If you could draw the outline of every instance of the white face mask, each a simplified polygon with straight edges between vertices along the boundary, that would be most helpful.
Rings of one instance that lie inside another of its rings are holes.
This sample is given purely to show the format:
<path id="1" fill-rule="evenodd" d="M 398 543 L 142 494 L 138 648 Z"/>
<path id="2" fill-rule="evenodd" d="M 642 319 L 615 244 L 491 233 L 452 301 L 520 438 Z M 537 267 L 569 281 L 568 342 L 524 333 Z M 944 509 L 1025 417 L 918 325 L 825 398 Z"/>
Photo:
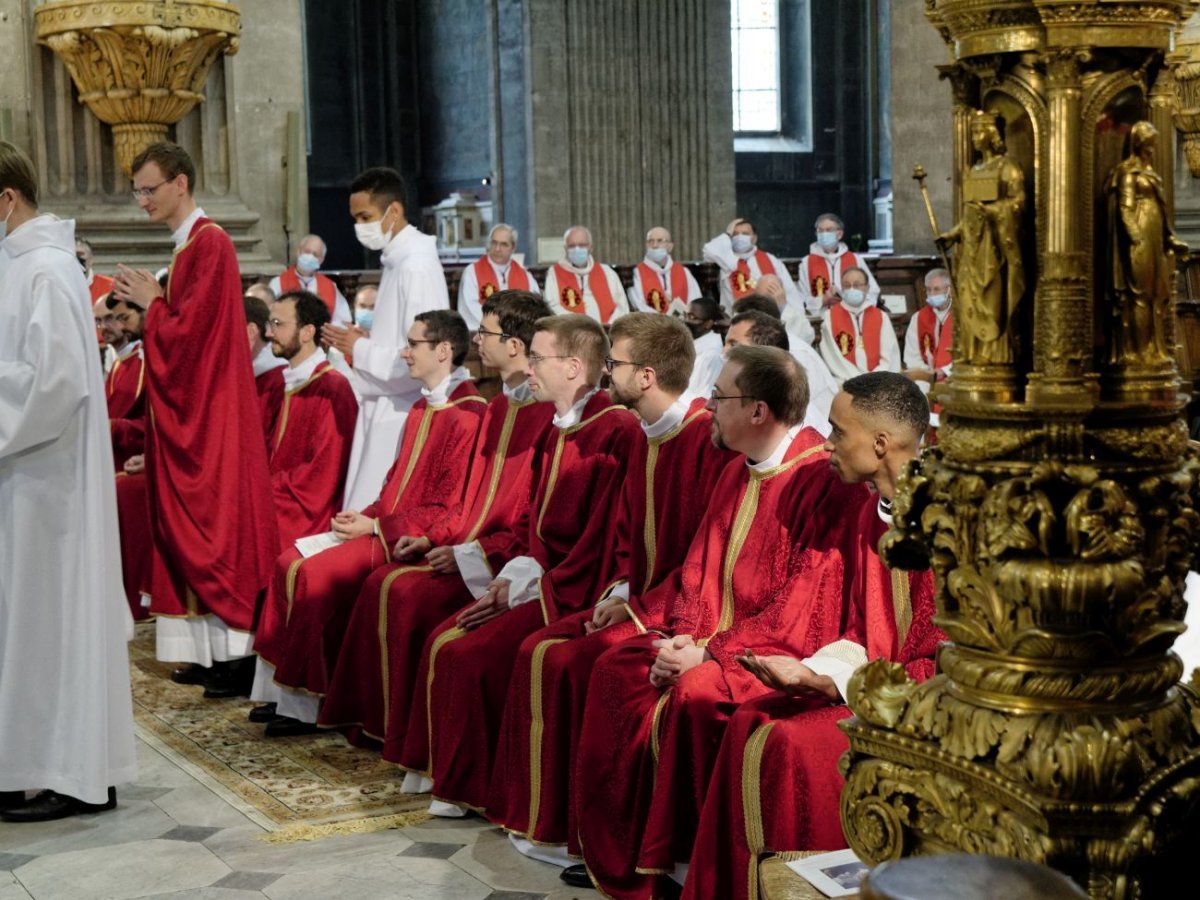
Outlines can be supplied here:
<path id="1" fill-rule="evenodd" d="M 381 219 L 374 222 L 356 223 L 355 227 L 356 237 L 362 246 L 370 250 L 381 251 L 387 247 L 392 238 L 390 230 L 385 232 L 383 228 L 383 223 L 388 217 L 387 211 Z"/>
<path id="2" fill-rule="evenodd" d="M 752 248 L 752 236 L 744 233 L 738 233 L 731 236 L 731 243 L 733 251 L 737 254 L 748 253 Z"/>
<path id="3" fill-rule="evenodd" d="M 824 249 L 832 249 L 837 247 L 839 243 L 839 239 L 836 232 L 822 231 L 817 233 L 817 243 Z"/>
<path id="4" fill-rule="evenodd" d="M 944 308 L 949 303 L 949 296 L 947 292 L 940 294 L 931 294 L 927 295 L 927 304 L 936 310 Z"/>
<path id="5" fill-rule="evenodd" d="M 315 273 L 320 269 L 321 262 L 313 253 L 301 253 L 297 259 L 297 270 L 304 274 L 309 275 Z"/>
<path id="6" fill-rule="evenodd" d="M 842 300 L 848 307 L 857 308 L 862 306 L 866 299 L 866 293 L 858 288 L 850 288 L 842 290 Z"/>

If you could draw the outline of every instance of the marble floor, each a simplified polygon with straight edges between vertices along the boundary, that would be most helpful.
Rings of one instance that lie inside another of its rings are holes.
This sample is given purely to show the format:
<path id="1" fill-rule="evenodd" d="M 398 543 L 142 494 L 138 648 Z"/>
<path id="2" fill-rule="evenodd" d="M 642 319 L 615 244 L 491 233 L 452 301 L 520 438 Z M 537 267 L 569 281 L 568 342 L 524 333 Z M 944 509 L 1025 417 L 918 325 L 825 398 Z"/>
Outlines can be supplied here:
<path id="1" fill-rule="evenodd" d="M 139 777 L 135 784 L 118 787 L 118 807 L 114 811 L 45 823 L 15 825 L 0 823 L 0 900 L 120 900 L 124 898 L 174 898 L 178 900 L 308 900 L 312 898 L 455 900 L 592 900 L 598 893 L 565 887 L 558 877 L 560 869 L 519 856 L 502 832 L 478 818 L 455 820 L 435 819 L 419 826 L 378 833 L 334 836 L 308 842 L 269 844 L 259 839 L 265 830 L 139 738 Z"/>

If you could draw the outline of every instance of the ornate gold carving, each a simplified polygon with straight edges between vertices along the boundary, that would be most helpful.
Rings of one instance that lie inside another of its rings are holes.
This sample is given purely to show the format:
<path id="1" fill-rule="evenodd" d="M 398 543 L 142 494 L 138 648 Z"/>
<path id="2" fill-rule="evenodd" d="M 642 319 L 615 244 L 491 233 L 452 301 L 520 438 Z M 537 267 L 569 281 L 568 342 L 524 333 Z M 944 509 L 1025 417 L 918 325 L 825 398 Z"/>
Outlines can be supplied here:
<path id="1" fill-rule="evenodd" d="M 1171 65 L 1177 105 L 1174 114 L 1175 125 L 1183 137 L 1183 145 L 1190 173 L 1196 177 L 1200 177 L 1200 42 L 1179 42 L 1175 52 L 1167 59 Z"/>
<path id="2" fill-rule="evenodd" d="M 166 138 L 169 126 L 179 121 L 204 97 L 203 90 L 210 68 L 221 55 L 237 52 L 240 28 L 240 12 L 225 0 L 106 0 L 102 2 L 59 0 L 36 7 L 37 38 L 62 60 L 79 90 L 80 98 L 98 118 L 113 127 L 116 158 L 128 175 L 133 158 L 146 146 Z"/>

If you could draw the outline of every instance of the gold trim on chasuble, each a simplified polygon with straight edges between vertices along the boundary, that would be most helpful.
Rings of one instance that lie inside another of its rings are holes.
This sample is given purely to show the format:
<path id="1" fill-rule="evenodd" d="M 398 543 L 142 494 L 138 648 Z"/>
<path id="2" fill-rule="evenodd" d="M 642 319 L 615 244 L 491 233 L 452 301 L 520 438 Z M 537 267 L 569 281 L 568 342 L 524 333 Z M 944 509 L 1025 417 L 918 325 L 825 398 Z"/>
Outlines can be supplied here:
<path id="1" fill-rule="evenodd" d="M 706 411 L 702 409 L 687 417 L 674 428 L 660 436 L 649 440 L 645 477 L 646 481 L 647 510 L 644 518 L 643 537 L 645 544 L 647 567 L 645 583 L 642 588 L 643 592 L 650 588 L 654 572 L 657 546 L 656 535 L 655 477 L 659 451 L 662 446 L 679 435 Z"/>
<path id="2" fill-rule="evenodd" d="M 744 748 L 741 789 L 745 835 L 749 852 L 748 878 L 749 897 L 758 897 L 758 857 L 766 848 L 761 806 L 761 764 L 766 743 L 775 724 L 771 722 L 757 728 L 751 735 Z"/>
<path id="3" fill-rule="evenodd" d="M 897 651 L 904 647 L 911 625 L 913 616 L 909 580 L 907 573 L 899 570 L 889 570 L 891 575 L 892 598 L 897 632 Z"/>
<path id="4" fill-rule="evenodd" d="M 535 833 L 539 816 L 542 782 L 541 774 L 542 738 L 544 731 L 544 720 L 542 706 L 542 673 L 545 655 L 553 645 L 567 642 L 565 637 L 542 641 L 536 646 L 531 660 L 531 720 L 529 732 L 530 742 L 530 779 L 529 810 L 527 832 L 529 836 Z"/>
<path id="5" fill-rule="evenodd" d="M 490 511 L 496 495 L 502 475 L 512 434 L 515 426 L 515 419 L 521 409 L 536 401 L 531 400 L 520 404 L 509 401 L 499 441 L 497 445 L 487 493 L 480 516 L 465 538 L 463 543 L 475 542 L 479 532 L 482 528 Z"/>
<path id="6" fill-rule="evenodd" d="M 307 557 L 302 557 L 293 561 L 289 566 L 286 578 L 286 586 L 287 614 L 285 620 L 285 625 L 290 623 L 290 618 L 293 606 L 296 583 L 299 569 Z"/>
<path id="7" fill-rule="evenodd" d="M 177 256 L 190 247 L 193 242 L 206 230 L 210 228 L 214 228 L 223 232 L 220 226 L 211 220 L 203 225 L 180 246 L 173 251 L 171 262 L 168 268 L 167 282 L 163 299 L 171 306 L 171 286 L 175 264 L 175 260 Z"/>
<path id="8" fill-rule="evenodd" d="M 284 436 L 290 413 L 291 398 L 305 389 L 318 379 L 335 370 L 326 362 L 326 368 L 317 370 L 310 378 L 285 393 L 284 401 L 276 431 L 273 450 L 278 450 Z"/>
<path id="9" fill-rule="evenodd" d="M 387 635 L 387 620 L 388 596 L 392 585 L 397 578 L 410 572 L 433 572 L 432 566 L 425 565 L 402 566 L 389 573 L 382 582 L 379 596 L 378 619 L 377 631 L 381 657 L 382 694 L 384 713 L 382 720 L 386 723 L 390 706 L 390 677 Z"/>
<path id="10" fill-rule="evenodd" d="M 432 779 L 433 765 L 433 716 L 432 693 L 435 676 L 435 666 L 437 655 L 445 644 L 466 635 L 467 631 L 456 625 L 441 634 L 431 644 L 426 686 L 427 722 L 428 735 L 426 769 L 422 774 L 426 777 Z"/>

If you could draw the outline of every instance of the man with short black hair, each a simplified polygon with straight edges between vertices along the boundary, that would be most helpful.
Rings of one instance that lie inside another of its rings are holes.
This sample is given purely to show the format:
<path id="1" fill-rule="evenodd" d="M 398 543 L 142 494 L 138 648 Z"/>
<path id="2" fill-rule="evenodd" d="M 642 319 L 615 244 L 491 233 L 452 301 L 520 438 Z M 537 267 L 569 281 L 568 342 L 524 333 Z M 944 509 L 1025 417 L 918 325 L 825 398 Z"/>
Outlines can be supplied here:
<path id="1" fill-rule="evenodd" d="M 422 386 L 401 356 L 417 314 L 426 311 L 449 309 L 448 292 L 434 237 L 422 233 L 407 220 L 407 188 L 401 175 L 391 168 L 371 168 L 360 173 L 350 185 L 349 207 L 358 240 L 367 250 L 382 251 L 382 276 L 371 330 L 354 325 L 343 327 L 330 323 L 322 329 L 323 341 L 343 354 L 353 368 L 355 387 L 362 399 L 348 473 L 344 508 L 358 510 L 372 502 L 393 462 L 409 410 L 422 397 Z"/>
<path id="2" fill-rule="evenodd" d="M 261 417 L 264 438 L 269 448 L 283 403 L 285 388 L 283 371 L 287 366 L 287 361 L 274 354 L 267 333 L 272 308 L 259 299 L 248 294 L 243 297 L 247 336 Z"/>
<path id="3" fill-rule="evenodd" d="M 109 319 L 108 332 L 115 336 L 120 334 L 121 341 L 110 340 L 110 345 L 116 349 L 117 357 L 106 378 L 105 388 L 112 440 L 115 471 L 122 471 L 127 460 L 144 452 L 145 430 L 144 358 L 142 352 L 142 340 L 144 313 L 140 308 L 130 302 L 109 295 L 104 303 Z"/>
<path id="4" fill-rule="evenodd" d="M 133 636 L 121 589 L 112 457 L 87 287 L 74 255 L 74 222 L 38 212 L 38 177 L 28 156 L 11 143 L 0 141 L 0 673 L 0 819 L 7 822 L 34 822 L 114 808 L 116 784 L 135 780 L 136 763 L 126 642 Z M 27 789 L 42 790 L 27 802 Z"/>
<path id="5" fill-rule="evenodd" d="M 155 553 L 151 577 L 152 612 L 156 612 L 158 658 L 192 664 L 172 676 L 183 683 L 204 683 L 209 697 L 233 696 L 245 689 L 250 639 L 257 596 L 269 580 L 272 561 L 278 554 L 278 529 L 272 501 L 265 443 L 252 373 L 237 256 L 231 238 L 194 202 L 195 168 L 188 154 L 178 144 L 153 144 L 133 159 L 133 196 L 151 221 L 168 226 L 176 248 L 165 290 L 151 272 L 119 266 L 113 293 L 146 309 L 144 345 L 147 406 L 155 426 L 147 431 L 145 463 Z"/>
<path id="6" fill-rule="evenodd" d="M 723 364 L 723 339 L 717 329 L 724 321 L 723 311 L 718 301 L 709 297 L 701 297 L 691 302 L 684 317 L 684 323 L 692 334 L 694 343 L 695 359 L 688 388 L 689 393 L 696 396 L 707 396 Z"/>

